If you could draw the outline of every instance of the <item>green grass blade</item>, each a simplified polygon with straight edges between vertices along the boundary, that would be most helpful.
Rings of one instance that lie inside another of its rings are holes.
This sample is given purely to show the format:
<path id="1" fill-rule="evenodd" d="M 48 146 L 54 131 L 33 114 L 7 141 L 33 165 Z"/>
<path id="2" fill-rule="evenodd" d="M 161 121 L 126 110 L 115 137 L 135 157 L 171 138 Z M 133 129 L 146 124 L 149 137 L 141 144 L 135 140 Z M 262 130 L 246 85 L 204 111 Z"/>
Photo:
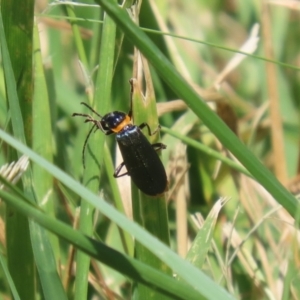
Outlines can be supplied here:
<path id="1" fill-rule="evenodd" d="M 76 257 L 76 267 L 75 286 L 75 290 L 74 294 L 76 299 L 84 299 L 87 297 L 88 285 L 88 275 L 90 267 L 90 257 L 84 253 L 78 250 Z M 82 199 L 80 207 L 79 228 L 80 231 L 87 235 L 92 235 L 93 229 L 93 218 L 94 210 L 92 206 L 86 201 Z M 99 171 L 95 164 L 93 166 L 90 157 L 87 157 L 87 168 L 85 169 L 83 181 L 87 183 L 87 185 L 92 191 L 96 192 L 98 188 L 99 184 Z M 75 39 L 76 49 L 81 63 L 84 69 L 83 72 L 88 72 L 88 64 L 87 57 L 85 51 L 84 46 L 78 26 L 75 21 L 71 22 L 72 27 L 72 31 Z M 67 5 L 66 10 L 69 16 L 75 17 L 75 12 L 73 6 Z M 92 97 L 92 93 L 87 93 L 87 102 L 91 105 Z M 97 180 L 89 180 L 94 177 Z"/>
<path id="2" fill-rule="evenodd" d="M 106 16 L 103 26 L 101 45 L 100 50 L 99 62 L 100 67 L 97 74 L 96 87 L 94 95 L 94 107 L 96 111 L 107 113 L 109 107 L 114 60 L 114 54 L 116 27 L 114 23 L 110 18 Z M 98 132 L 98 135 L 92 135 L 89 141 L 86 159 L 86 167 L 83 180 L 84 184 L 88 186 L 90 190 L 97 192 L 99 188 L 99 180 L 102 168 L 102 161 L 98 162 L 97 158 L 100 157 L 103 161 L 104 153 L 104 143 L 105 135 Z M 88 281 L 88 275 L 90 263 L 90 258 L 80 251 L 76 257 L 77 268 L 75 286 L 75 299 L 81 300 L 87 297 Z M 93 214 L 94 208 L 88 201 L 82 200 L 81 205 L 79 229 L 87 235 L 92 235 L 93 227 Z M 85 55 L 82 41 L 77 26 L 73 23 L 73 28 L 76 39 L 76 41 L 78 52 L 83 61 L 85 67 L 87 68 L 87 60 Z M 70 7 L 68 7 L 69 14 L 74 14 Z M 88 155 L 91 151 L 94 155 Z M 98 101 L 102 99 L 105 101 Z"/>
<path id="3" fill-rule="evenodd" d="M 167 207 L 165 195 L 155 198 L 148 196 L 140 191 L 132 194 L 137 196 L 132 198 L 134 220 L 142 226 L 154 236 L 167 245 L 170 244 L 168 221 Z M 136 49 L 135 54 L 135 64 L 134 69 L 139 71 L 141 62 L 145 81 L 145 91 L 143 96 L 141 89 L 142 84 L 136 79 L 132 79 L 133 89 L 132 102 L 134 123 L 137 125 L 144 123 L 144 122 L 148 124 L 152 132 L 158 127 L 158 120 L 156 108 L 156 104 L 152 81 L 147 61 L 143 59 L 143 64 L 139 59 L 140 54 Z M 168 274 L 172 274 L 170 268 L 162 261 L 140 243 L 136 241 L 135 248 L 135 256 L 139 260 L 151 266 Z M 136 284 L 134 292 L 135 299 L 155 299 L 160 296 L 154 292 L 150 292 L 146 287 Z M 149 137 L 148 131 L 144 130 L 145 136 L 150 139 L 151 143 L 158 142 L 159 133 Z M 132 190 L 136 189 L 136 187 L 132 185 Z"/>
<path id="4" fill-rule="evenodd" d="M 39 273 L 41 282 L 46 298 L 52 298 L 47 293 L 52 290 L 55 284 L 56 295 L 63 299 L 66 298 L 60 281 L 57 274 L 56 265 L 51 259 L 53 255 L 51 246 L 48 240 L 48 236 L 41 234 L 42 229 L 30 222 L 28 228 L 28 221 L 21 216 L 14 214 L 8 210 L 17 219 L 14 225 L 12 222 L 13 218 L 10 217 L 7 226 L 7 231 L 8 241 L 14 234 L 18 233 L 19 239 L 12 239 L 17 241 L 22 244 L 14 245 L 8 242 L 8 248 L 9 256 L 13 261 L 12 266 L 17 277 L 13 277 L 17 282 L 18 290 L 22 290 L 20 294 L 22 298 L 34 298 L 35 278 L 34 266 L 32 260 L 32 246 L 35 251 L 35 260 Z M 23 126 L 23 120 L 16 90 L 16 85 L 10 62 L 9 55 L 3 37 L 2 40 L 2 54 L 5 61 L 4 67 L 7 90 L 7 94 L 11 110 L 13 131 L 19 140 L 25 141 L 25 132 L 31 137 L 31 130 Z M 23 179 L 25 194 L 33 201 L 35 200 L 31 184 L 32 180 L 30 170 L 24 174 Z M 21 86 L 25 89 L 27 84 L 30 88 L 32 84 L 32 79 L 27 77 L 28 82 L 24 79 Z M 27 107 L 24 109 L 25 119 L 31 118 L 31 113 Z M 46 268 L 48 272 L 46 279 L 42 270 Z M 28 95 L 28 90 L 22 98 L 21 104 L 25 101 L 23 98 Z M 44 251 L 39 251 L 42 244 L 44 247 Z M 45 122 L 42 127 L 37 129 L 43 129 L 44 126 L 49 124 Z M 20 268 L 26 269 L 26 272 L 20 272 Z M 41 180 L 44 175 L 48 177 L 48 172 L 38 179 Z M 2 34 L 2 20 L 0 20 L 1 26 L 0 31 Z M 51 276 L 49 276 L 49 269 L 52 269 Z M 20 249 L 22 249 L 22 255 L 20 255 Z M 42 114 L 41 118 L 46 118 Z M 28 246 L 24 247 L 24 242 Z M 39 77 L 42 74 L 37 73 Z M 28 126 L 33 124 L 29 122 Z M 51 179 L 49 182 L 51 188 Z M 28 45 L 30 53 L 31 49 Z M 48 141 L 44 145 L 48 145 Z M 29 227 L 30 229 L 30 237 L 29 234 Z"/>
<path id="5" fill-rule="evenodd" d="M 52 140 L 48 138 L 52 136 L 51 119 L 51 113 L 46 82 L 41 54 L 38 30 L 37 26 L 34 27 L 34 52 L 35 72 L 34 76 L 35 86 L 33 101 L 33 111 L 32 148 L 43 157 L 49 161 L 53 162 L 53 149 Z M 64 290 L 59 276 L 57 270 L 58 265 L 56 263 L 55 257 L 60 261 L 59 245 L 56 237 L 51 236 L 51 241 L 47 232 L 41 227 L 35 223 L 30 222 L 32 247 L 34 252 L 36 264 L 45 299 L 52 299 L 56 297 L 60 299 L 68 299 Z M 48 215 L 55 215 L 54 209 L 53 184 L 53 176 L 36 164 L 32 167 L 33 173 L 32 179 L 36 198 Z M 41 251 L 41 245 L 43 245 L 43 251 Z"/>
<path id="6" fill-rule="evenodd" d="M 187 254 L 186 259 L 196 266 L 200 269 L 202 268 L 206 257 L 209 250 L 211 246 L 211 243 L 218 215 L 222 207 L 225 203 L 225 201 L 220 200 L 216 202 L 216 203 L 209 214 L 198 232 L 196 237 L 193 241 L 192 245 Z"/>
<path id="7" fill-rule="evenodd" d="M 116 180 L 111 176 L 110 175 L 114 173 L 115 169 L 111 158 L 111 154 L 108 148 L 107 144 L 105 144 L 104 151 L 104 155 L 106 174 L 109 174 L 108 178 L 112 191 L 112 197 L 114 200 L 115 207 L 122 213 L 125 215 L 125 211 L 120 193 Z M 130 235 L 125 231 L 122 230 L 122 228 L 118 227 L 120 235 L 124 250 L 125 253 L 129 255 L 133 255 L 133 240 Z"/>
<path id="8" fill-rule="evenodd" d="M 29 203 L 10 193 L 0 190 L 0 196 L 23 213 L 37 222 L 41 225 L 67 240 L 89 255 L 95 258 L 113 268 L 122 272 L 129 277 L 148 286 L 157 288 L 166 295 L 172 296 L 172 299 L 196 299 L 194 300 L 201 299 L 201 295 L 193 289 L 184 284 L 178 282 L 174 288 L 174 279 L 171 277 L 161 273 L 154 269 L 121 253 L 120 253 L 100 242 L 98 242 L 75 230 L 61 222 L 46 215 L 38 209 L 34 207 Z M 51 292 L 53 297 L 48 299 L 66 299 L 64 298 L 57 298 L 59 295 L 54 285 Z"/>
<path id="9" fill-rule="evenodd" d="M 30 224 L 31 235 L 32 241 L 32 245 L 37 266 L 40 280 L 42 286 L 43 292 L 45 299 L 58 299 L 67 300 L 68 298 L 65 292 L 60 278 L 57 272 L 55 259 L 54 255 L 52 251 L 52 246 L 49 239 L 49 235 L 47 231 L 37 223 L 31 221 Z"/>
<path id="10" fill-rule="evenodd" d="M 299 67 L 295 66 L 291 64 L 284 63 L 277 60 L 270 59 L 257 55 L 256 55 L 246 52 L 232 48 L 222 46 L 222 45 L 200 40 L 199 39 L 191 38 L 170 33 L 171 32 L 164 32 L 147 28 L 145 28 L 141 27 L 141 30 L 152 34 L 166 36 L 170 36 L 175 38 L 197 43 L 203 44 L 211 47 L 221 49 L 227 51 L 235 53 L 233 54 L 239 53 L 244 55 L 247 56 L 268 62 L 270 62 L 281 66 L 299 71 Z"/>
<path id="11" fill-rule="evenodd" d="M 119 226 L 131 234 L 142 244 L 168 265 L 177 275 L 183 279 L 197 291 L 208 299 L 232 299 L 232 297 L 222 288 L 200 271 L 182 259 L 166 246 L 141 228 L 136 224 L 129 220 L 122 214 L 115 210 L 111 205 L 107 204 L 104 200 L 85 188 L 76 181 L 56 167 L 38 155 L 30 149 L 6 133 L 2 130 L 0 130 L 0 138 L 21 152 L 27 155 L 30 159 L 44 168 L 69 188 L 82 197 L 86 199 L 96 208 Z"/>
<path id="12" fill-rule="evenodd" d="M 30 38 L 30 32 L 32 36 L 32 25 L 30 21 L 33 13 L 33 5 L 30 9 L 30 1 L 24 1 L 21 6 L 14 1 L 6 1 L 1 3 L 0 24 L 0 40 L 7 99 L 9 106 L 12 126 L 12 130 L 17 139 L 25 143 L 25 130 L 18 97 L 19 93 L 24 113 L 28 112 L 26 104 L 31 103 L 32 91 L 32 84 L 31 80 L 32 74 L 32 41 Z M 21 215 L 11 207 L 7 207 L 6 230 L 6 242 L 8 261 L 8 266 L 16 288 L 21 298 L 33 299 L 35 293 L 34 288 L 35 277 L 33 256 L 30 239 L 28 220 Z M 15 78 L 19 78 L 19 85 L 16 84 Z M 24 35 L 24 30 L 28 30 L 28 36 Z M 12 14 L 19 15 L 21 19 L 16 18 Z M 27 138 L 31 138 L 29 129 Z M 24 49 L 21 55 L 19 52 L 20 49 Z M 21 268 L 25 272 L 20 272 Z M 1 18 L 5 16 L 4 20 Z M 28 114 L 26 114 L 29 120 Z"/>
<path id="13" fill-rule="evenodd" d="M 248 170 L 258 182 L 263 185 L 268 192 L 293 216 L 297 209 L 298 203 L 295 199 L 281 184 L 273 175 L 270 171 L 265 168 L 258 160 L 226 125 L 207 105 L 175 69 L 151 40 L 147 37 L 145 33 L 141 30 L 131 21 L 126 12 L 113 3 L 107 0 L 96 0 L 102 7 L 113 19 L 122 30 L 130 41 L 141 51 L 164 80 L 180 98 L 184 100 L 186 103 L 194 112 L 217 137 L 225 147 L 229 149 L 236 157 Z"/>
<path id="14" fill-rule="evenodd" d="M 5 77 L 6 91 L 10 109 L 11 114 L 11 118 L 14 134 L 18 139 L 24 143 L 26 143 L 25 140 L 24 131 L 23 118 L 21 113 L 20 106 L 18 101 L 17 86 L 15 80 L 14 72 L 12 67 L 10 55 L 8 49 L 6 38 L 4 31 L 2 16 L 1 12 L 0 19 L 0 28 L 1 48 L 1 52 L 3 61 L 3 65 Z"/>
<path id="15" fill-rule="evenodd" d="M 161 127 L 162 132 L 166 133 L 180 140 L 186 144 L 197 149 L 202 152 L 221 161 L 225 164 L 226 164 L 233 169 L 242 173 L 250 177 L 252 177 L 250 173 L 244 168 L 239 164 L 216 151 L 210 148 L 202 143 L 195 140 L 179 133 L 177 131 L 170 129 L 166 127 Z"/>
<path id="16" fill-rule="evenodd" d="M 1 252 L 0 254 L 0 264 L 2 268 L 4 274 L 9 286 L 14 299 L 16 300 L 20 300 L 20 298 L 18 294 L 18 292 L 15 285 L 13 280 L 8 269 L 8 267 L 4 257 L 3 256 Z"/>

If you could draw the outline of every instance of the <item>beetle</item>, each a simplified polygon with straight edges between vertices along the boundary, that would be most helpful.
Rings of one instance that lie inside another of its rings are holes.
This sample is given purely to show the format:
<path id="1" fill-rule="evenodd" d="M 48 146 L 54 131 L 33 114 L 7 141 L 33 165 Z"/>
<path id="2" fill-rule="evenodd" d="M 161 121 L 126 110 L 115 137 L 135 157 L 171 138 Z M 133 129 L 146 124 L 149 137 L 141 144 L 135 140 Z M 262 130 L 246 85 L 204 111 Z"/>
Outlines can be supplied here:
<path id="1" fill-rule="evenodd" d="M 143 123 L 138 126 L 133 124 L 132 119 L 132 103 L 133 85 L 131 80 L 131 100 L 130 109 L 127 114 L 119 111 L 115 111 L 105 114 L 103 117 L 87 104 L 83 102 L 81 103 L 91 110 L 96 115 L 101 119 L 97 120 L 88 114 L 75 113 L 71 116 L 81 116 L 86 118 L 84 123 L 94 123 L 88 134 L 84 143 L 82 154 L 83 166 L 84 164 L 84 154 L 88 139 L 93 130 L 97 130 L 100 129 L 105 135 L 116 134 L 116 139 L 124 161 L 117 167 L 113 175 L 115 178 L 129 175 L 137 187 L 145 194 L 151 196 L 160 196 L 167 190 L 168 182 L 166 172 L 157 152 L 157 151 L 167 148 L 163 143 L 157 143 L 151 144 L 141 130 L 146 127 L 148 131 L 149 136 L 156 134 L 160 128 L 160 125 L 153 133 L 147 123 Z M 120 174 L 122 169 L 126 165 L 127 172 Z"/>

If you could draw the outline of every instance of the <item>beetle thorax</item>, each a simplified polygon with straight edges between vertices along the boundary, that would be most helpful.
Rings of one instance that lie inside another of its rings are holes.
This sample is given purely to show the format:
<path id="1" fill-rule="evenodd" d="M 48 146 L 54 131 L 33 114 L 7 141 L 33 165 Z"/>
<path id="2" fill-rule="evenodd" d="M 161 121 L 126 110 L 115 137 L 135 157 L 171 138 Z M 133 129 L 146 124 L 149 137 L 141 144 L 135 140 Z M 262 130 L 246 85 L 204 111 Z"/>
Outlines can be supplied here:
<path id="1" fill-rule="evenodd" d="M 125 127 L 129 124 L 131 123 L 131 119 L 129 115 L 123 112 L 118 111 L 114 111 L 105 115 L 101 120 L 101 125 L 104 131 L 111 131 L 116 133 L 121 131 Z"/>

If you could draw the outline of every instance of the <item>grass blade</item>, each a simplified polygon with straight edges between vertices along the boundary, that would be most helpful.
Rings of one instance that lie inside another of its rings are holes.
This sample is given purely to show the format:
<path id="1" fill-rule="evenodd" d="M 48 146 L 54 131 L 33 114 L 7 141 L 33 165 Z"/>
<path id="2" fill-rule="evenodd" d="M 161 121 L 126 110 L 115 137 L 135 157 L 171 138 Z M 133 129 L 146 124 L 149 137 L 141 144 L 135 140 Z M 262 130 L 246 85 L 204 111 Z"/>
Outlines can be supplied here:
<path id="1" fill-rule="evenodd" d="M 46 215 L 38 209 L 34 207 L 29 203 L 14 195 L 0 190 L 0 196 L 27 216 L 31 218 L 46 228 L 57 234 L 76 246 L 87 254 L 95 258 L 113 268 L 122 272 L 131 278 L 148 286 L 157 288 L 166 295 L 172 296 L 172 299 L 201 299 L 201 295 L 193 289 L 192 289 L 185 284 L 179 283 L 174 289 L 174 279 L 171 277 L 161 273 L 154 269 L 144 264 L 118 252 L 102 243 L 98 242 L 75 230 L 61 222 L 54 219 Z M 52 291 L 49 291 L 56 300 L 59 294 L 54 285 Z"/>
<path id="2" fill-rule="evenodd" d="M 281 184 L 273 175 L 270 171 L 265 168 L 237 137 L 226 125 L 207 105 L 175 69 L 156 46 L 130 19 L 126 13 L 116 5 L 107 0 L 96 0 L 101 6 L 113 19 L 131 41 L 145 56 L 165 81 L 179 97 L 185 101 L 186 103 L 194 112 L 218 138 L 226 148 L 228 148 L 253 176 L 257 181 L 261 183 L 270 194 L 294 217 L 298 204 L 295 199 Z"/>
<path id="3" fill-rule="evenodd" d="M 88 201 L 101 212 L 108 217 L 119 226 L 128 232 L 129 232 L 142 244 L 168 265 L 180 277 L 184 280 L 203 296 L 209 299 L 232 299 L 232 297 L 221 287 L 214 282 L 203 273 L 178 256 L 165 245 L 154 238 L 147 232 L 142 229 L 136 224 L 129 220 L 102 199 L 81 185 L 76 181 L 56 167 L 38 155 L 30 149 L 13 138 L 2 130 L 0 130 L 0 137 L 9 144 L 28 156 L 33 161 L 39 164 L 55 177 L 76 193 Z"/>

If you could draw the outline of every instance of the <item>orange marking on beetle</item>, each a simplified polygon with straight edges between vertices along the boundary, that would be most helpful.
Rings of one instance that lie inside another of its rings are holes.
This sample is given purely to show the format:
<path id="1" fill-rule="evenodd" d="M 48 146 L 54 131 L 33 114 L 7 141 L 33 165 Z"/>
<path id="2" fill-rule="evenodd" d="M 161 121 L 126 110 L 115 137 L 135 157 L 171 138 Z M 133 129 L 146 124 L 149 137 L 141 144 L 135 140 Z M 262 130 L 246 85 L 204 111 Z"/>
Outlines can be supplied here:
<path id="1" fill-rule="evenodd" d="M 126 114 L 126 118 L 116 127 L 111 129 L 113 132 L 117 133 L 121 131 L 126 125 L 131 124 L 131 119 L 128 114 L 127 116 Z"/>

